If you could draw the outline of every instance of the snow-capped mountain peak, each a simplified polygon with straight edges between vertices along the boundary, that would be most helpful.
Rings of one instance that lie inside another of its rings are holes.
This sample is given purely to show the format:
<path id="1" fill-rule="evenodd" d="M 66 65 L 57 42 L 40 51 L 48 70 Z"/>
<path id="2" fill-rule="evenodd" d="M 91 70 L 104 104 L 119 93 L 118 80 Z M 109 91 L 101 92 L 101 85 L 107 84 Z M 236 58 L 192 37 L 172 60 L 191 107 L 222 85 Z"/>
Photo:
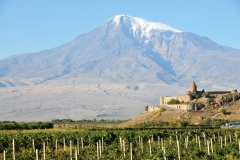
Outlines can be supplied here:
<path id="1" fill-rule="evenodd" d="M 111 19 L 115 24 L 116 27 L 120 24 L 122 23 L 127 24 L 131 27 L 131 31 L 132 33 L 135 38 L 141 38 L 146 37 L 144 38 L 149 38 L 151 29 L 152 30 L 166 31 L 179 32 L 183 32 L 162 23 L 159 23 L 147 21 L 141 18 L 129 16 L 130 15 L 116 15 L 115 17 Z"/>
<path id="2" fill-rule="evenodd" d="M 176 30 L 168 26 L 157 23 L 149 22 L 142 19 L 123 15 L 118 15 L 86 34 L 82 34 L 72 41 L 58 47 L 34 53 L 21 54 L 10 57 L 0 61 L 0 120 L 29 121 L 41 121 L 52 120 L 45 118 L 60 119 L 68 118 L 77 119 L 101 118 L 108 119 L 128 119 L 141 112 L 144 106 L 150 104 L 159 105 L 159 95 L 183 95 L 187 90 L 189 85 L 193 80 L 197 82 L 200 89 L 213 90 L 223 90 L 240 89 L 240 85 L 239 81 L 240 77 L 239 71 L 240 67 L 240 50 L 230 48 L 216 43 L 206 37 L 202 37 L 192 33 L 186 32 L 180 33 Z"/>

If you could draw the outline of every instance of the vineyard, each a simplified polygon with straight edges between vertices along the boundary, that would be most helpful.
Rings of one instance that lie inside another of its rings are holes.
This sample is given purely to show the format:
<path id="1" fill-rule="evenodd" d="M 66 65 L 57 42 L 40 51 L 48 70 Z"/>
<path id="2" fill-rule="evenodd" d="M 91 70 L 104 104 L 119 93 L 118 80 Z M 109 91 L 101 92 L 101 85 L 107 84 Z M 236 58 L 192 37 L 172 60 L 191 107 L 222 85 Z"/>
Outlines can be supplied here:
<path id="1" fill-rule="evenodd" d="M 123 159 L 130 160 L 153 159 L 157 160 L 186 159 L 240 159 L 240 130 L 206 129 L 103 129 L 75 130 L 77 129 L 61 130 L 52 129 L 50 130 L 10 131 L 0 131 L 0 159 L 33 160 L 52 160 L 57 159 L 62 160 L 66 159 L 79 160 L 116 160 Z"/>

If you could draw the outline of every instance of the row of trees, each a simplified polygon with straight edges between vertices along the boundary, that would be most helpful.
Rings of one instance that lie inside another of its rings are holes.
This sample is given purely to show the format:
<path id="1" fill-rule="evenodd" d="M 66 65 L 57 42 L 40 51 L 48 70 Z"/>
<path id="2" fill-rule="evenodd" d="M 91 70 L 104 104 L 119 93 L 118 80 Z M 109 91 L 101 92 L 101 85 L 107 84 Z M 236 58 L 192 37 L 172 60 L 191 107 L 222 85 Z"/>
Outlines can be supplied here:
<path id="1" fill-rule="evenodd" d="M 53 123 L 48 122 L 44 123 L 39 122 L 37 123 L 0 123 L 0 130 L 21 130 L 25 129 L 23 130 L 36 129 L 48 129 L 53 128 L 54 124 L 53 126 Z"/>
<path id="2" fill-rule="evenodd" d="M 57 124 L 61 123 L 62 124 L 68 124 L 75 123 L 84 124 L 88 123 L 92 124 L 97 123 L 122 123 L 128 121 L 126 120 L 118 120 L 120 119 L 116 120 L 112 119 L 113 120 L 109 120 L 105 119 L 107 120 L 101 119 L 99 120 L 94 118 L 93 120 L 89 120 L 85 119 L 80 120 L 64 119 L 55 119 L 51 121 L 52 123 Z"/>
<path id="3" fill-rule="evenodd" d="M 131 127 L 136 128 L 169 128 L 186 128 L 186 127 L 190 128 L 194 127 L 199 128 L 220 128 L 220 126 L 225 125 L 225 124 L 230 122 L 229 120 L 219 119 L 211 120 L 213 119 L 208 118 L 199 122 L 201 122 L 201 125 L 193 125 L 192 122 L 191 122 L 187 120 L 176 120 L 167 122 L 161 121 L 150 121 L 136 124 L 133 126 Z"/>
<path id="4" fill-rule="evenodd" d="M 82 120 L 62 119 L 55 119 L 50 122 L 36 122 L 22 123 L 18 123 L 14 121 L 4 121 L 0 122 L 0 130 L 21 130 L 26 129 L 24 130 L 35 129 L 49 129 L 54 127 L 54 124 L 97 124 L 114 123 L 114 124 L 126 122 L 128 120 L 106 120 L 102 119 L 98 120 L 97 119 L 89 120 L 84 119 Z"/>

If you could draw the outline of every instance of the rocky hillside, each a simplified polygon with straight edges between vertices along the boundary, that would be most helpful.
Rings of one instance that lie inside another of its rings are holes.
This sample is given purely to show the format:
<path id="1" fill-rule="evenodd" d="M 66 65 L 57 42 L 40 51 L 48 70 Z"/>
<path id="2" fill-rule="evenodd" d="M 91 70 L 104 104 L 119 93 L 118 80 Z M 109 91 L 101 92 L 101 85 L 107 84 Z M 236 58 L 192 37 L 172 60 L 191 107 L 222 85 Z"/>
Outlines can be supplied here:
<path id="1" fill-rule="evenodd" d="M 208 98 L 203 97 L 199 99 L 191 101 L 190 103 L 197 105 L 199 110 L 186 111 L 177 109 L 166 108 L 166 110 L 161 112 L 162 108 L 158 111 L 148 112 L 146 111 L 137 116 L 131 120 L 127 122 L 120 125 L 121 127 L 125 127 L 130 126 L 137 124 L 149 122 L 157 122 L 162 121 L 166 122 L 175 121 L 187 121 L 193 124 L 193 123 L 206 121 L 208 119 L 212 120 L 213 119 L 223 119 L 232 121 L 239 120 L 240 120 L 240 93 L 231 93 L 227 94 L 217 95 L 212 95 Z"/>

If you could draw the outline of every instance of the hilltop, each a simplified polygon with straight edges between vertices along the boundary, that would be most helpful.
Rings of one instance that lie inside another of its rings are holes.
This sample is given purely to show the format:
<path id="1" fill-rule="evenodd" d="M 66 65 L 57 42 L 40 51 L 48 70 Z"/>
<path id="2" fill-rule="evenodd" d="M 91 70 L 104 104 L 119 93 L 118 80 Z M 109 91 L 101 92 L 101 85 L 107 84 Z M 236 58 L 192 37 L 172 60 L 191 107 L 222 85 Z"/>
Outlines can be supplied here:
<path id="1" fill-rule="evenodd" d="M 211 97 L 207 98 L 203 97 L 198 99 L 193 100 L 192 102 L 197 103 L 197 104 L 202 106 L 201 110 L 183 111 L 185 110 L 178 109 L 174 109 L 170 107 L 160 107 L 159 110 L 150 112 L 149 111 L 145 111 L 129 121 L 121 124 L 120 127 L 130 127 L 139 124 L 153 122 L 153 123 L 162 122 L 183 121 L 187 121 L 191 124 L 198 123 L 203 123 L 210 122 L 213 120 L 217 120 L 217 119 L 233 121 L 240 120 L 240 94 L 239 92 L 237 93 L 231 93 L 219 95 L 212 95 Z M 161 108 L 166 108 L 164 109 Z"/>

